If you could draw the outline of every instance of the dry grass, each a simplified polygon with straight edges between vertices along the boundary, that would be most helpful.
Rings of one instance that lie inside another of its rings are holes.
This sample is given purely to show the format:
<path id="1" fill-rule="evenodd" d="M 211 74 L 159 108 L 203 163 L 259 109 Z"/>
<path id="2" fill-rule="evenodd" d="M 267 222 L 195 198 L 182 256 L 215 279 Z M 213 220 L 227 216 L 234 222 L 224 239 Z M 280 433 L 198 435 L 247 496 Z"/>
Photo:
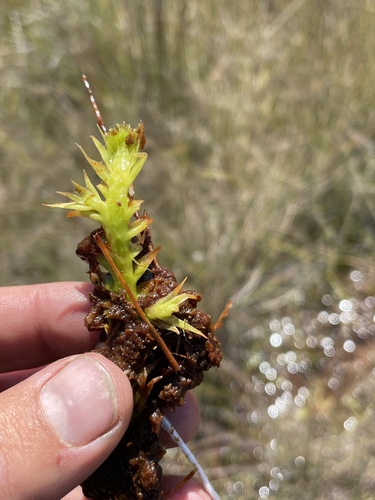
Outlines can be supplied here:
<path id="1" fill-rule="evenodd" d="M 194 446 L 225 499 L 250 499 L 268 493 L 279 498 L 371 498 L 372 485 L 374 424 L 372 397 L 374 393 L 372 342 L 373 319 L 354 301 L 356 317 L 368 333 L 366 338 L 359 337 L 352 323 L 324 324 L 324 336 L 314 331 L 324 293 L 333 297 L 328 312 L 340 311 L 340 299 L 351 298 L 361 304 L 373 291 L 373 268 L 375 197 L 375 64 L 375 1 L 252 0 L 213 2 L 158 0 L 153 2 L 124 0 L 46 2 L 4 1 L 0 47 L 0 144 L 1 166 L 0 204 L 2 227 L 0 272 L 2 285 L 69 279 L 86 279 L 84 265 L 74 257 L 75 244 L 90 229 L 86 221 L 66 221 L 62 214 L 42 207 L 43 202 L 56 201 L 55 189 L 65 190 L 84 163 L 75 142 L 90 150 L 89 134 L 96 133 L 93 115 L 79 78 L 82 71 L 88 75 L 107 124 L 125 120 L 135 125 L 140 117 L 145 122 L 149 158 L 137 189 L 154 221 L 154 241 L 163 245 L 161 261 L 173 268 L 180 279 L 188 274 L 190 286 L 203 292 L 205 308 L 216 316 L 230 296 L 236 305 L 222 335 L 226 358 L 222 368 L 199 390 L 205 420 L 200 439 Z M 292 402 L 276 419 L 266 413 L 281 390 L 283 379 L 292 383 L 292 400 L 304 386 L 310 395 L 302 406 Z M 309 368 L 292 375 L 274 354 L 294 352 Z M 267 375 L 258 370 L 264 361 L 276 370 L 277 395 L 266 393 Z M 279 319 L 283 343 L 277 349 L 270 344 L 270 320 Z M 326 337 L 335 339 L 335 356 L 326 356 L 320 342 Z M 285 334 L 282 318 L 290 318 L 298 334 Z M 352 338 L 357 349 L 349 355 L 341 346 Z M 347 278 L 353 268 L 362 271 L 359 283 Z M 327 383 L 340 374 L 340 394 Z M 320 338 L 316 347 L 305 344 L 309 334 Z M 342 426 L 351 417 L 355 418 L 355 432 Z"/>

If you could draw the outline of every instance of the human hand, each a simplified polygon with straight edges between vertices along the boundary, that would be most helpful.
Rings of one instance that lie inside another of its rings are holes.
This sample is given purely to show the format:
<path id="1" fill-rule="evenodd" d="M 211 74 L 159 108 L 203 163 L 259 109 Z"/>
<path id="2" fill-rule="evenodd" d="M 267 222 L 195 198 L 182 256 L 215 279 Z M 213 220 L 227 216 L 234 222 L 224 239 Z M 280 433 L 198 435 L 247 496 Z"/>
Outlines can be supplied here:
<path id="1" fill-rule="evenodd" d="M 82 491 L 76 487 L 102 463 L 121 439 L 131 418 L 133 399 L 132 391 L 126 375 L 114 364 L 99 354 L 86 352 L 98 341 L 98 334 L 87 332 L 83 320 L 89 309 L 88 293 L 90 284 L 66 282 L 37 285 L 0 288 L 0 307 L 2 326 L 0 333 L 0 499 L 17 500 L 23 498 L 83 500 Z M 186 405 L 167 416 L 186 441 L 193 436 L 199 424 L 199 414 L 195 399 L 189 396 Z M 168 497 L 172 500 L 209 500 L 209 496 L 194 479 Z M 172 480 L 168 480 L 167 491 Z"/>

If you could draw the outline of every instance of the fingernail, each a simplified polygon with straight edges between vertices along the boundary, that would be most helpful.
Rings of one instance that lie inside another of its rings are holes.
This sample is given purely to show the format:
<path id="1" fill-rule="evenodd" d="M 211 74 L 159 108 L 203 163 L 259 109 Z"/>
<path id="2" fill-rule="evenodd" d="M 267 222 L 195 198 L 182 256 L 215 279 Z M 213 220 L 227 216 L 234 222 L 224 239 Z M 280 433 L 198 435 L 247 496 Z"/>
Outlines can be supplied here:
<path id="1" fill-rule="evenodd" d="M 45 384 L 40 393 L 40 403 L 47 420 L 60 439 L 66 443 L 75 446 L 81 446 L 89 443 L 105 433 L 111 428 L 118 418 L 117 398 L 115 388 L 109 374 L 101 364 L 89 357 L 81 357 L 72 361 Z"/>

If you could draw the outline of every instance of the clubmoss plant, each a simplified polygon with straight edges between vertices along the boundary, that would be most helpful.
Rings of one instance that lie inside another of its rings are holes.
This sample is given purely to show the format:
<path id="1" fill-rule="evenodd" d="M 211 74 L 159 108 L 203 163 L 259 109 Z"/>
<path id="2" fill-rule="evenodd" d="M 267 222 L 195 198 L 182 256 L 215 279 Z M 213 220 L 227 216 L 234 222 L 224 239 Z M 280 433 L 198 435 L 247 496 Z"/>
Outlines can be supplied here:
<path id="1" fill-rule="evenodd" d="M 123 122 L 105 133 L 100 129 L 104 144 L 94 137 L 92 139 L 102 158 L 101 162 L 92 159 L 81 149 L 87 161 L 102 181 L 95 187 L 84 170 L 85 187 L 72 180 L 76 192 L 57 192 L 71 200 L 70 202 L 48 205 L 51 207 L 69 209 L 68 217 L 80 216 L 87 217 L 101 224 L 106 238 L 106 246 L 113 263 L 103 257 L 99 259 L 100 264 L 107 270 L 111 277 L 105 281 L 105 287 L 110 291 L 117 293 L 123 289 L 123 283 L 115 269 L 120 272 L 132 295 L 136 299 L 145 292 L 136 285 L 159 253 L 160 247 L 143 254 L 142 239 L 152 220 L 145 212 L 140 218 L 139 211 L 143 201 L 134 199 L 133 184 L 145 163 L 148 154 L 140 151 L 145 145 L 144 127 L 141 122 L 135 130 Z M 180 293 L 185 280 L 179 286 L 145 310 L 146 315 L 152 322 L 165 324 L 168 328 L 179 327 L 201 335 L 199 330 L 173 315 L 179 311 L 179 305 L 189 298 L 196 299 L 198 295 L 189 293 Z"/>
<path id="2" fill-rule="evenodd" d="M 162 470 L 159 463 L 164 453 L 159 437 L 162 424 L 181 447 L 185 446 L 164 416 L 165 409 L 183 405 L 186 392 L 201 383 L 204 371 L 221 364 L 221 348 L 214 331 L 221 325 L 227 309 L 213 326 L 210 316 L 195 308 L 201 298 L 198 292 L 183 290 L 186 278 L 179 284 L 170 269 L 161 267 L 157 259 L 160 247 L 154 248 L 149 227 L 152 220 L 145 211 L 140 215 L 142 200 L 135 199 L 133 184 L 145 163 L 148 154 L 142 151 L 146 141 L 142 122 L 134 129 L 123 122 L 107 131 L 85 76 L 84 81 L 94 108 L 103 142 L 92 138 L 102 161 L 93 160 L 82 150 L 87 161 L 100 179 L 100 183 L 95 186 L 84 170 L 84 186 L 72 180 L 75 192 L 58 192 L 68 198 L 69 202 L 47 205 L 69 210 L 68 217 L 84 216 L 101 225 L 78 244 L 77 254 L 89 264 L 89 274 L 94 287 L 90 295 L 92 307 L 85 320 L 88 330 L 101 332 L 101 342 L 93 348 L 113 361 L 125 371 L 132 385 L 134 397 L 134 409 L 130 425 L 117 448 L 95 473 L 82 484 L 85 496 L 94 500 L 160 499 L 165 497 L 161 485 Z M 207 490 L 214 499 L 219 498 L 194 458 L 188 458 L 200 476 Z"/>

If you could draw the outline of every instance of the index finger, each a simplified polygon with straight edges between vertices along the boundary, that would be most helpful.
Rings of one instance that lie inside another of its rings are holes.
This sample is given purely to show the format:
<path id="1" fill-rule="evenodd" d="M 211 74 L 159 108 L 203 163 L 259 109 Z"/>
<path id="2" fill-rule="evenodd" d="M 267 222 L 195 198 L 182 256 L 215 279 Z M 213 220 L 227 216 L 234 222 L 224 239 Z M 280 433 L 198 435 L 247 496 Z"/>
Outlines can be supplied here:
<path id="1" fill-rule="evenodd" d="M 36 367 L 69 355 L 86 351 L 92 348 L 98 340 L 98 334 L 88 332 L 84 324 L 84 319 L 90 308 L 88 294 L 92 287 L 89 283 L 71 282 L 61 282 L 0 288 L 0 316 L 1 320 L 0 337 L 0 372 L 5 372 Z"/>

